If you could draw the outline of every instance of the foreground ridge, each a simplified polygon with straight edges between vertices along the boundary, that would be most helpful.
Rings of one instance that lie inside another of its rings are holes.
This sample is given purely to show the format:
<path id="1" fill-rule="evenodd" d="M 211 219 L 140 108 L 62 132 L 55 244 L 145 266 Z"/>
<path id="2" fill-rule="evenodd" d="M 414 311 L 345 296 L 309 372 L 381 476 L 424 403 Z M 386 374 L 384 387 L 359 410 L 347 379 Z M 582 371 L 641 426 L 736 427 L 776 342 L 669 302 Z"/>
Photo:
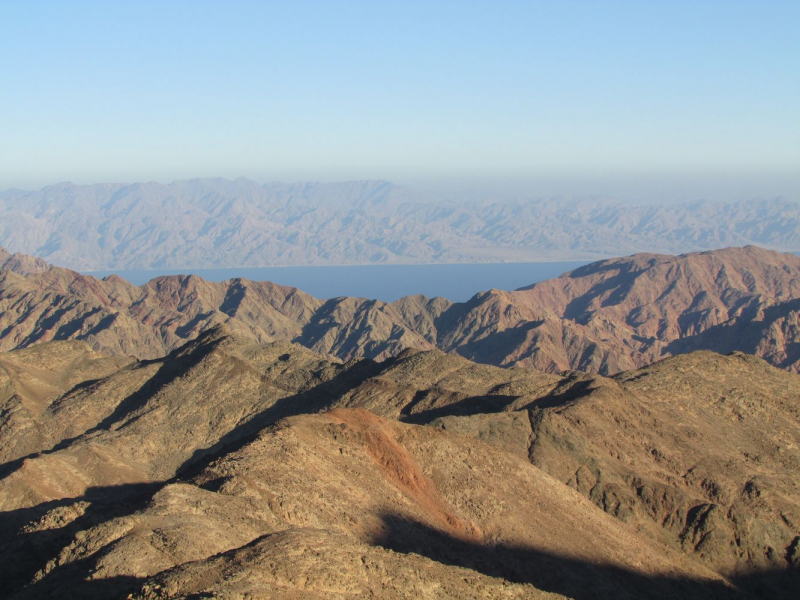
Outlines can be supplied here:
<path id="1" fill-rule="evenodd" d="M 100 354 L 78 341 L 49 342 L 0 355 L 0 416 L 0 543 L 5 596 L 182 598 L 193 594 L 344 598 L 348 597 L 671 598 L 794 598 L 798 590 L 800 377 L 748 356 L 694 352 L 611 378 L 579 373 L 560 375 L 482 365 L 437 350 L 408 352 L 382 362 L 363 359 L 341 363 L 282 340 L 263 345 L 218 325 L 161 359 L 137 360 Z"/>

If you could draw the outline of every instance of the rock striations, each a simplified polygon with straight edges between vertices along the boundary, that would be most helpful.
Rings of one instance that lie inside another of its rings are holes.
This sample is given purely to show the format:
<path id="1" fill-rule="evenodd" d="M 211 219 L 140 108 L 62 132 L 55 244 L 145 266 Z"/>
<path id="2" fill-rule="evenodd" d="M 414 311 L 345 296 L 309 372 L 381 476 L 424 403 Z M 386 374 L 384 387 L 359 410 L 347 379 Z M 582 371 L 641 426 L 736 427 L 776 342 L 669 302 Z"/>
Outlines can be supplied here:
<path id="1" fill-rule="evenodd" d="M 437 348 L 480 362 L 502 366 L 530 366 L 550 373 L 573 369 L 608 375 L 643 366 L 665 357 L 705 348 L 723 353 L 740 351 L 761 356 L 772 364 L 796 372 L 800 367 L 800 257 L 749 247 L 672 256 L 646 254 L 597 262 L 522 290 L 481 292 L 465 303 L 452 303 L 445 299 L 409 296 L 392 303 L 358 298 L 316 299 L 294 288 L 239 279 L 214 284 L 195 276 L 161 276 L 138 288 L 113 275 L 101 280 L 19 255 L 0 254 L 0 349 L 9 350 L 48 340 L 84 340 L 96 351 L 156 359 L 223 322 L 235 332 L 261 342 L 288 340 L 342 360 L 360 357 L 379 359 L 397 355 L 408 347 L 425 350 Z"/>
<path id="2" fill-rule="evenodd" d="M 474 360 L 507 366 L 523 364 L 550 371 L 573 369 L 609 374 L 649 364 L 657 359 L 701 348 L 726 353 L 736 350 L 759 355 L 775 365 L 797 371 L 800 366 L 800 320 L 800 256 L 780 254 L 750 246 L 676 256 L 643 254 L 593 263 L 556 278 L 513 292 L 493 291 L 478 295 L 451 313 L 437 340 L 438 346 Z"/>
<path id="3" fill-rule="evenodd" d="M 574 373 L 560 375 L 483 365 L 437 350 L 408 350 L 381 362 L 360 358 L 343 363 L 283 340 L 262 344 L 226 325 L 216 325 L 161 359 L 140 360 L 99 353 L 80 341 L 52 341 L 0 354 L 0 595 L 18 598 L 130 597 L 387 598 L 796 598 L 800 557 L 800 377 L 750 356 L 695 352 L 611 377 Z"/>

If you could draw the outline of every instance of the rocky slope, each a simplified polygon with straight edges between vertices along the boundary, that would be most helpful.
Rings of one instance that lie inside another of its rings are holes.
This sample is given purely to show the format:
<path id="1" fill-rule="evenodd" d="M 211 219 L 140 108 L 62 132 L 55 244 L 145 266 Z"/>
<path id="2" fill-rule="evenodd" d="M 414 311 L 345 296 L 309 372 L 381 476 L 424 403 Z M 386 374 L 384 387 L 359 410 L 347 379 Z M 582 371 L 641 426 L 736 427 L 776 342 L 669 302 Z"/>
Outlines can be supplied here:
<path id="1" fill-rule="evenodd" d="M 42 259 L 19 253 L 12 254 L 3 248 L 0 248 L 0 270 L 10 271 L 24 275 L 37 273 L 41 273 L 50 269 L 52 266 Z"/>
<path id="2" fill-rule="evenodd" d="M 337 406 L 364 407 L 388 417 L 470 436 L 523 457 L 592 500 L 605 511 L 727 575 L 799 562 L 798 543 L 800 480 L 785 475 L 800 469 L 800 377 L 769 366 L 762 360 L 739 353 L 728 356 L 707 352 L 691 353 L 610 378 L 573 372 L 565 376 L 545 375 L 529 369 L 500 370 L 436 351 L 419 353 L 408 352 L 339 400 Z"/>
<path id="3" fill-rule="evenodd" d="M 58 265 L 81 270 L 223 267 L 447 262 L 452 263 L 586 259 L 646 251 L 672 253 L 753 244 L 786 251 L 800 251 L 800 208 L 797 203 L 779 199 L 750 201 L 731 204 L 710 202 L 635 206 L 601 198 L 497 199 L 458 201 L 428 197 L 385 181 L 364 181 L 259 185 L 242 177 L 234 181 L 222 179 L 198 179 L 167 184 L 153 183 L 78 185 L 63 183 L 37 191 L 7 190 L 0 193 L 0 245 L 43 258 Z"/>
<path id="4" fill-rule="evenodd" d="M 120 597 L 163 598 L 201 595 L 273 597 L 574 598 L 796 598 L 800 517 L 800 378 L 751 357 L 693 353 L 610 379 L 577 373 L 559 376 L 526 369 L 500 369 L 436 351 L 407 351 L 392 360 L 335 362 L 289 342 L 255 343 L 223 326 L 212 329 L 161 360 L 140 361 L 100 355 L 78 341 L 51 342 L 0 355 L 0 537 L 4 597 Z"/>
<path id="5" fill-rule="evenodd" d="M 525 364 L 552 371 L 568 369 L 610 373 L 645 365 L 663 357 L 697 349 L 709 349 L 725 353 L 737 350 L 762 356 L 773 364 L 796 371 L 800 357 L 798 312 L 800 296 L 800 256 L 780 254 L 750 246 L 674 256 L 643 254 L 593 263 L 552 280 L 541 282 L 522 290 L 507 292 L 493 290 L 476 296 L 467 303 L 453 308 L 447 315 L 437 337 L 437 346 L 477 361 L 503 365 Z"/>
<path id="6" fill-rule="evenodd" d="M 0 254 L 0 349 L 8 350 L 43 341 L 70 339 L 84 340 L 98 351 L 158 359 L 209 328 L 225 322 L 232 330 L 261 342 L 291 340 L 317 352 L 346 360 L 362 356 L 377 359 L 395 356 L 407 348 L 430 349 L 436 347 L 484 363 L 506 366 L 524 365 L 551 372 L 573 369 L 608 374 L 643 366 L 661 358 L 699 349 L 753 353 L 784 369 L 798 371 L 800 359 L 800 257 L 747 247 L 676 256 L 641 255 L 598 262 L 529 288 L 511 292 L 494 290 L 478 294 L 466 303 L 451 303 L 445 299 L 408 296 L 393 303 L 357 298 L 316 299 L 294 288 L 239 279 L 214 284 L 195 276 L 159 277 L 138 288 L 115 276 L 100 280 L 19 255 Z"/>

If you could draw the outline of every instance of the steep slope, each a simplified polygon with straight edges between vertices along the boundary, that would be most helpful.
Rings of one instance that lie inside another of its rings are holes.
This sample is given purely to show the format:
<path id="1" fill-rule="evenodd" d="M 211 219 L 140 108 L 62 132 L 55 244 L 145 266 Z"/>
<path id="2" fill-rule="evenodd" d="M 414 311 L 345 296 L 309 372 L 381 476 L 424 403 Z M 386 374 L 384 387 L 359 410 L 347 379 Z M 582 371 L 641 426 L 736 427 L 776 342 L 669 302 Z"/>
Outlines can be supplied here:
<path id="1" fill-rule="evenodd" d="M 283 414 L 315 412 L 381 368 L 371 361 L 344 366 L 327 363 L 304 350 L 288 345 L 253 346 L 215 331 L 156 365 L 129 365 L 107 378 L 86 399 L 67 394 L 53 402 L 86 416 L 78 425 L 86 431 L 18 464 L 0 483 L 0 495 L 5 518 L 19 519 L 16 538 L 3 544 L 8 564 L 25 556 L 25 540 L 41 551 L 44 538 L 52 541 L 55 554 L 31 577 L 35 583 L 20 596 L 62 593 L 90 572 L 98 587 L 82 583 L 88 593 L 102 594 L 191 561 L 204 561 L 161 576 L 173 595 L 189 586 L 220 584 L 214 575 L 221 560 L 229 560 L 265 586 L 281 587 L 286 570 L 313 570 L 304 591 L 356 593 L 352 584 L 328 584 L 319 552 L 342 545 L 354 554 L 371 556 L 373 562 L 424 568 L 430 573 L 422 580 L 396 578 L 393 584 L 399 597 L 417 586 L 430 598 L 438 595 L 437 588 L 467 589 L 455 580 L 467 567 L 486 575 L 471 575 L 484 597 L 506 586 L 519 597 L 539 596 L 535 588 L 572 594 L 595 588 L 618 597 L 636 597 L 653 587 L 650 576 L 668 579 L 662 593 L 692 593 L 681 578 L 690 577 L 725 592 L 723 582 L 710 571 L 642 538 L 521 458 L 435 429 L 393 423 L 363 410 L 339 410 L 316 416 L 295 416 L 271 426 Z M 314 552 L 318 558 L 305 567 L 284 555 L 272 575 L 257 568 L 270 547 L 282 541 L 302 554 Z M 108 394 L 118 376 L 127 380 L 132 366 L 142 385 L 125 398 Z M 379 580 L 360 564 L 341 575 L 360 580 L 361 589 L 376 589 Z M 478 552 L 489 541 L 501 557 L 475 564 L 463 545 Z M 72 415 L 41 414 L 37 425 L 47 432 L 58 419 L 76 420 Z M 428 556 L 428 560 L 404 556 L 412 550 Z M 493 578 L 501 575 L 521 585 L 508 585 Z M 527 558 L 532 551 L 540 558 L 534 566 Z M 232 553 L 228 559 L 213 557 L 221 552 Z M 208 451 L 219 457 L 209 463 Z"/>
<path id="2" fill-rule="evenodd" d="M 0 461 L 6 462 L 39 452 L 70 436 L 76 423 L 63 419 L 47 419 L 55 408 L 54 403 L 57 399 L 79 395 L 89 388 L 97 389 L 99 381 L 133 363 L 132 359 L 117 356 L 107 357 L 91 351 L 84 343 L 70 341 L 39 345 L 12 353 L 0 353 L 0 430 L 4 431 L 0 438 Z M 42 427 L 43 418 L 48 420 L 48 427 Z M 81 412 L 86 411 L 88 407 L 82 405 Z"/>
<path id="3" fill-rule="evenodd" d="M 504 365 L 522 364 L 553 371 L 572 369 L 605 373 L 613 373 L 648 364 L 664 356 L 697 349 L 710 349 L 725 352 L 740 350 L 756 353 L 782 367 L 797 370 L 799 343 L 797 300 L 800 295 L 800 257 L 747 247 L 678 256 L 640 255 L 594 263 L 553 279 L 513 292 L 492 291 L 480 294 L 464 305 L 456 305 L 441 318 L 437 346 L 481 362 Z"/>
<path id="4" fill-rule="evenodd" d="M 322 303 L 298 290 L 269 283 L 236 279 L 221 283 L 212 283 L 195 276 L 159 277 L 140 287 L 134 286 L 114 275 L 101 280 L 64 269 L 52 268 L 44 272 L 24 276 L 8 271 L 0 272 L 0 349 L 12 349 L 43 341 L 70 339 L 85 341 L 97 350 L 149 358 L 160 357 L 202 332 L 225 321 L 234 330 L 260 341 L 295 338 Z"/>
<path id="5" fill-rule="evenodd" d="M 778 370 L 753 357 L 693 353 L 610 379 L 576 373 L 558 376 L 525 369 L 500 369 L 436 351 L 407 351 L 380 364 L 366 359 L 339 364 L 286 341 L 261 345 L 218 326 L 160 360 L 135 361 L 99 356 L 78 342 L 52 342 L 0 356 L 7 377 L 0 415 L 31 405 L 25 421 L 11 419 L 0 430 L 0 556 L 6 593 L 21 597 L 110 597 L 134 593 L 146 599 L 201 594 L 344 598 L 369 594 L 390 597 L 548 597 L 547 592 L 574 598 L 792 598 L 796 592 L 800 447 L 800 383 L 797 375 Z"/>
<path id="6" fill-rule="evenodd" d="M 358 541 L 402 553 L 412 552 L 498 576 L 503 568 L 505 578 L 575 597 L 595 588 L 601 597 L 614 587 L 620 597 L 636 597 L 649 588 L 637 589 L 635 578 L 657 575 L 677 579 L 681 573 L 713 585 L 713 576 L 671 553 L 658 556 L 645 543 L 612 519 L 599 519 L 594 507 L 523 460 L 460 437 L 417 426 L 400 425 L 360 410 L 335 410 L 323 415 L 295 417 L 278 425 L 241 450 L 213 464 L 196 478 L 195 483 L 216 488 L 221 495 L 247 499 L 259 506 L 266 506 L 293 527 L 312 527 L 349 533 Z M 691 594 L 691 586 L 666 585 L 662 593 L 684 591 Z M 567 563 L 594 565 L 594 569 L 564 569 Z M 623 572 L 614 576 L 601 570 L 612 565 Z M 486 545 L 497 554 L 493 561 L 480 549 Z M 595 541 L 594 547 L 581 542 L 588 536 Z M 527 555 L 522 549 L 535 540 Z M 263 461 L 264 456 L 275 456 L 275 461 Z M 519 552 L 514 561 L 511 557 L 515 547 Z M 533 565 L 528 558 L 539 556 Z M 308 500 L 321 493 L 320 500 Z"/>
<path id="7" fill-rule="evenodd" d="M 44 272 L 52 267 L 42 259 L 19 253 L 12 254 L 3 248 L 0 248 L 0 270 L 6 270 L 25 275 L 35 273 Z"/>
<path id="8" fill-rule="evenodd" d="M 240 597 L 284 600 L 302 598 L 340 599 L 365 598 L 401 599 L 406 598 L 482 599 L 491 600 L 497 598 L 543 600 L 564 599 L 561 595 L 544 592 L 528 584 L 513 583 L 458 566 L 446 566 L 422 555 L 397 553 L 378 546 L 364 544 L 338 532 L 303 528 L 294 528 L 277 533 L 265 535 L 246 545 L 210 558 L 186 563 L 152 578 L 130 597 L 137 599 L 151 600 L 180 597 Z"/>
<path id="9" fill-rule="evenodd" d="M 424 336 L 426 329 L 423 325 L 417 333 L 406 320 L 407 314 L 393 304 L 375 300 L 367 300 L 355 298 L 336 298 L 324 303 L 304 327 L 302 333 L 293 340 L 317 352 L 333 355 L 345 360 L 355 357 L 365 356 L 376 359 L 381 359 L 398 354 L 406 348 L 430 349 L 436 346 Z"/>
<path id="10" fill-rule="evenodd" d="M 100 280 L 65 269 L 54 267 L 24 276 L 9 270 L 0 270 L 0 349 L 9 350 L 44 341 L 71 339 L 85 341 L 97 350 L 146 358 L 158 358 L 212 327 L 224 323 L 235 332 L 261 342 L 276 340 L 294 340 L 316 351 L 346 359 L 358 356 L 381 358 L 395 354 L 410 346 L 427 349 L 435 346 L 406 322 L 403 310 L 385 302 L 352 298 L 339 298 L 322 302 L 294 288 L 239 279 L 214 284 L 194 275 L 159 277 L 138 288 L 114 275 Z M 444 299 L 425 302 L 425 306 L 450 305 Z"/>
<path id="11" fill-rule="evenodd" d="M 244 435 L 249 423 L 273 407 L 280 400 L 303 392 L 340 375 L 343 367 L 285 342 L 262 346 L 241 339 L 226 337 L 226 328 L 216 328 L 162 360 L 131 363 L 112 376 L 84 382 L 53 398 L 45 409 L 32 417 L 31 427 L 42 433 L 43 443 L 22 461 L 23 452 L 15 449 L 1 459 L 19 461 L 19 468 L 0 483 L 0 508 L 20 508 L 84 493 L 89 485 L 102 485 L 166 479 L 174 475 L 179 467 L 213 447 L 234 429 Z M 47 444 L 66 424 L 70 429 L 52 446 Z M 99 451 L 95 433 L 104 437 L 103 449 Z M 307 397 L 305 409 L 310 410 L 315 399 Z M 103 459 L 110 454 L 114 457 L 109 467 Z M 174 428 L 176 419 L 180 424 L 182 435 Z M 357 375 L 360 369 L 353 364 L 353 373 Z"/>

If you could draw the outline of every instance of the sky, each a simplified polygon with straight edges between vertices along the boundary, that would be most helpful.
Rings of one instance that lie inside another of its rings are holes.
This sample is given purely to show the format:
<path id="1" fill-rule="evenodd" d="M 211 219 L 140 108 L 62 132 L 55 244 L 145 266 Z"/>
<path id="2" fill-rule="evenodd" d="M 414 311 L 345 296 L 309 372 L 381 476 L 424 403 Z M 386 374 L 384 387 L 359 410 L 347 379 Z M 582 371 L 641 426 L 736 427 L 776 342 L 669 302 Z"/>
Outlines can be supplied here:
<path id="1" fill-rule="evenodd" d="M 258 181 L 383 179 L 440 189 L 506 189 L 531 195 L 598 194 L 643 201 L 700 198 L 731 200 L 780 195 L 800 201 L 800 3 L 795 0 L 486 1 L 304 1 L 271 2 L 0 0 L 0 187 L 36 188 L 57 182 L 164 181 L 194 177 L 248 177 Z"/>

